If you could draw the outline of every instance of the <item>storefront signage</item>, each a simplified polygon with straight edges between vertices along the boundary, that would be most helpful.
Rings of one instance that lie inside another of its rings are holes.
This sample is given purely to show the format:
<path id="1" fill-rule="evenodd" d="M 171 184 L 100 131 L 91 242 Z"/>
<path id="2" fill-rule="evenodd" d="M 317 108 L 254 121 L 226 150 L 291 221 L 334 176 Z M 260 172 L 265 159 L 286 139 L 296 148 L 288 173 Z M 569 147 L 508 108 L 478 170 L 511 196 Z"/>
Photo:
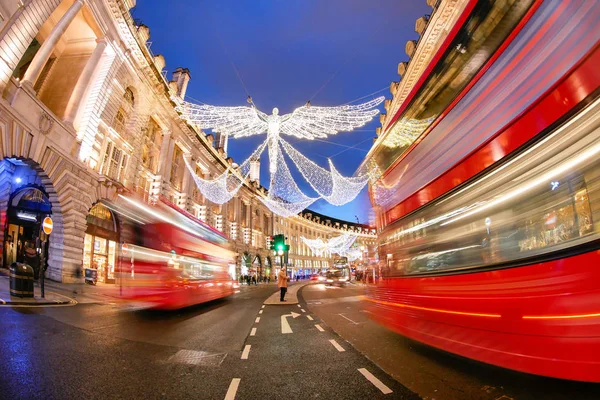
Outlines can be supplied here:
<path id="1" fill-rule="evenodd" d="M 53 220 L 49 217 L 45 217 L 42 224 L 42 228 L 44 232 L 46 235 L 50 235 L 53 230 Z"/>
<path id="2" fill-rule="evenodd" d="M 23 212 L 17 212 L 16 217 L 17 215 L 17 218 L 30 221 L 37 221 L 37 216 L 34 214 L 27 213 Z"/>

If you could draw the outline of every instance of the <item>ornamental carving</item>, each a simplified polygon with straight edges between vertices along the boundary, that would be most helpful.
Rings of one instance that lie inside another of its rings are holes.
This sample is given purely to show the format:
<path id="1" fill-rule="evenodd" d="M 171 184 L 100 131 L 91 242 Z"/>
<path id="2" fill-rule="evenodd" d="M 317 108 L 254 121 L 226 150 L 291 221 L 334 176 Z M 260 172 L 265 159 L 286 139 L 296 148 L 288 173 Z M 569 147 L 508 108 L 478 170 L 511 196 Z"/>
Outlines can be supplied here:
<path id="1" fill-rule="evenodd" d="M 47 135 L 51 130 L 53 126 L 54 122 L 54 121 L 46 112 L 42 112 L 42 113 L 39 119 L 39 130 L 42 134 Z"/>

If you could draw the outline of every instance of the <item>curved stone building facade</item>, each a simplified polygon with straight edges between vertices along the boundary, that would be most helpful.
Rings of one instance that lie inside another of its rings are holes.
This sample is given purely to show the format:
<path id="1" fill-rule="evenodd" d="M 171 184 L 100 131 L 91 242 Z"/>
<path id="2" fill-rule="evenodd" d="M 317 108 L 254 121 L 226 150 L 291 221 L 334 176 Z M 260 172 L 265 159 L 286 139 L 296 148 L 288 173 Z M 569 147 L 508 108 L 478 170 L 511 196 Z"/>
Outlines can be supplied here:
<path id="1" fill-rule="evenodd" d="M 292 258 L 305 265 L 325 266 L 328 260 L 314 258 L 298 243 L 300 234 L 311 237 L 330 237 L 346 230 L 359 230 L 359 240 L 374 240 L 373 232 L 350 224 L 326 224 L 304 215 L 283 220 L 273 215 L 257 197 L 266 195 L 266 190 L 255 181 L 247 181 L 236 197 L 224 205 L 210 204 L 196 188 L 183 159 L 189 160 L 198 175 L 208 178 L 219 174 L 234 161 L 227 157 L 224 141 L 185 123 L 175 110 L 172 96 L 184 97 L 192 75 L 186 68 L 176 68 L 168 79 L 165 58 L 149 51 L 150 29 L 134 22 L 129 12 L 136 0 L 0 0 L 0 227 L 2 267 L 18 260 L 26 246 L 35 246 L 44 254 L 48 265 L 47 277 L 57 281 L 69 282 L 81 279 L 82 266 L 97 262 L 109 265 L 119 245 L 118 221 L 97 202 L 102 199 L 113 199 L 119 193 L 136 194 L 148 202 L 163 198 L 228 235 L 239 253 L 237 264 L 230 267 L 233 274 L 239 274 L 244 266 L 264 275 L 270 272 L 270 254 L 266 247 L 266 237 L 285 232 L 292 244 Z M 40 231 L 40 217 L 52 216 L 54 227 L 49 238 Z M 110 271 L 103 278 L 110 283 Z"/>

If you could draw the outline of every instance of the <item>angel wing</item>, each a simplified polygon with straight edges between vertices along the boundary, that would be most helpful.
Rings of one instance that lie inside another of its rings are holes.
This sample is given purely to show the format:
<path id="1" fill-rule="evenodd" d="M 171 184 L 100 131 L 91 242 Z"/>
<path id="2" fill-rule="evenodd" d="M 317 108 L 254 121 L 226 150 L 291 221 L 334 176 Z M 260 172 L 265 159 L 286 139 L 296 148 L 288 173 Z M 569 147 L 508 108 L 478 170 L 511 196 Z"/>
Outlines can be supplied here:
<path id="1" fill-rule="evenodd" d="M 238 138 L 261 134 L 266 131 L 268 125 L 265 121 L 267 116 L 254 107 L 238 106 L 240 107 L 226 107 L 206 105 L 202 105 L 186 102 L 179 102 L 175 109 L 181 113 L 183 118 L 203 129 L 212 129 L 213 131 Z"/>
<path id="2" fill-rule="evenodd" d="M 290 135 L 305 139 L 325 138 L 329 135 L 334 135 L 341 131 L 350 131 L 356 128 L 361 127 L 370 121 L 380 112 L 376 107 L 386 99 L 382 96 L 368 102 L 356 105 L 346 105 L 334 107 L 317 107 L 308 105 L 300 107 L 287 116 L 282 117 L 281 132 Z"/>

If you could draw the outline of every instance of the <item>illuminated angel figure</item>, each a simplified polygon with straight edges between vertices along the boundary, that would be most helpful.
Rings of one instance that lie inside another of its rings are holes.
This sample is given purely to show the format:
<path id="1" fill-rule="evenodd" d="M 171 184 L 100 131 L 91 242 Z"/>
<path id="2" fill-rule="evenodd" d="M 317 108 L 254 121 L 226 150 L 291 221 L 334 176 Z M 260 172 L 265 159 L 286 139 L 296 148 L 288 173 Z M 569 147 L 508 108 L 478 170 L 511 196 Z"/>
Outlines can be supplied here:
<path id="1" fill-rule="evenodd" d="M 234 196 L 250 173 L 250 161 L 260 157 L 263 151 L 268 148 L 270 183 L 267 197 L 259 196 L 260 200 L 275 213 L 284 217 L 295 215 L 320 198 L 336 206 L 345 204 L 353 200 L 368 182 L 369 176 L 364 174 L 348 177 L 342 176 L 333 165 L 332 160 L 328 160 L 329 170 L 318 165 L 306 157 L 280 136 L 281 133 L 303 139 L 312 140 L 347 131 L 363 126 L 380 112 L 375 107 L 382 103 L 385 98 L 381 97 L 362 104 L 331 107 L 314 107 L 308 103 L 289 114 L 279 116 L 279 110 L 274 108 L 272 114 L 268 115 L 258 110 L 249 98 L 250 106 L 230 107 L 221 107 L 184 102 L 177 98 L 173 98 L 182 117 L 202 129 L 210 129 L 225 136 L 225 142 L 228 137 L 239 138 L 267 133 L 266 140 L 252 153 L 250 157 L 239 165 L 239 174 L 229 172 L 229 168 L 214 179 L 205 179 L 196 175 L 194 166 L 186 160 L 186 165 L 199 189 L 206 198 L 218 204 L 222 204 Z M 288 156 L 304 178 L 319 196 L 315 197 L 308 196 L 299 188 L 286 163 L 283 153 Z"/>
<path id="2" fill-rule="evenodd" d="M 303 106 L 296 109 L 291 114 L 279 115 L 279 108 L 274 108 L 270 116 L 257 109 L 249 98 L 251 106 L 229 107 L 223 107 L 207 105 L 199 105 L 187 102 L 179 102 L 177 110 L 182 113 L 182 117 L 202 129 L 211 129 L 228 137 L 239 138 L 261 134 L 267 131 L 267 137 L 269 153 L 269 171 L 273 175 L 277 172 L 279 152 L 278 148 L 280 133 L 294 136 L 298 138 L 312 140 L 318 138 L 325 138 L 343 131 L 351 131 L 368 123 L 376 115 L 380 112 L 376 107 L 384 101 L 383 96 L 362 104 L 327 107 L 310 106 L 310 102 Z"/>

